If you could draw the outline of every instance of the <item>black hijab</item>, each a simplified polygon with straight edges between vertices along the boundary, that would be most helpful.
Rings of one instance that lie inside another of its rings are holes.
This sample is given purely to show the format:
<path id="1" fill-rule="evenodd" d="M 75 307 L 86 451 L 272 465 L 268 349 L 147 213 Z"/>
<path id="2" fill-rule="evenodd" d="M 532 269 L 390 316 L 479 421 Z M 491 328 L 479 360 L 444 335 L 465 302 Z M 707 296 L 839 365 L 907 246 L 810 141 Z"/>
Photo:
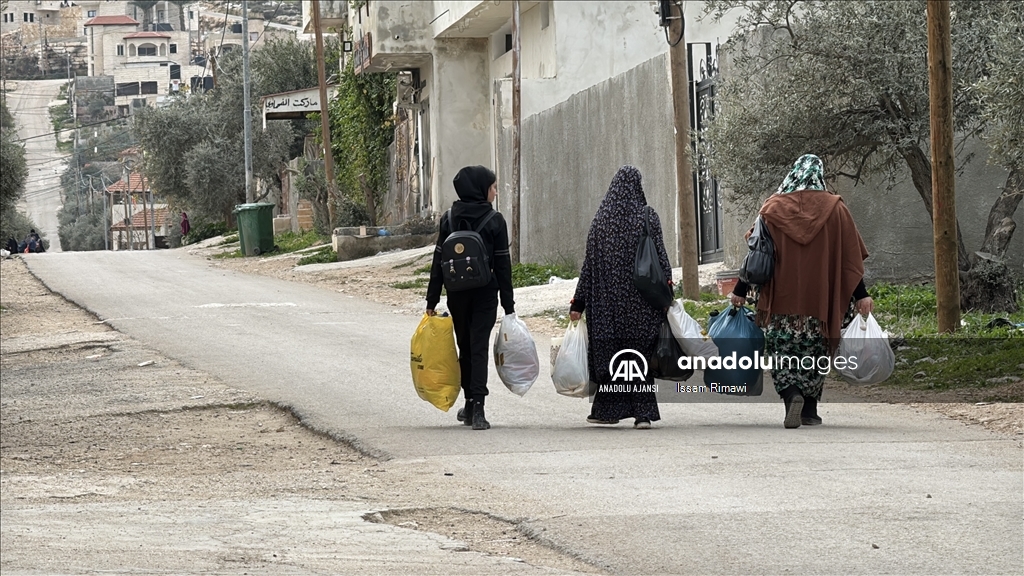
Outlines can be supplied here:
<path id="1" fill-rule="evenodd" d="M 453 204 L 451 214 L 451 231 L 460 229 L 459 224 L 464 220 L 471 229 L 475 225 L 478 219 L 492 211 L 491 203 L 487 200 L 489 187 L 496 182 L 496 176 L 494 172 L 483 166 L 469 166 L 462 168 L 453 180 L 453 184 L 459 199 Z"/>

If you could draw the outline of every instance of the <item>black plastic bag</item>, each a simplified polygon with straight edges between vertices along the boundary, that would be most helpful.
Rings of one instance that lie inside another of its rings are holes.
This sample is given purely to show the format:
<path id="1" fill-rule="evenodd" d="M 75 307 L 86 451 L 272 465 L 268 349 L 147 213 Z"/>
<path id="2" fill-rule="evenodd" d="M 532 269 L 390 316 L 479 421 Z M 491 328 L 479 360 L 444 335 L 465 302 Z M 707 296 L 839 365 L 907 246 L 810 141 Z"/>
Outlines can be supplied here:
<path id="1" fill-rule="evenodd" d="M 644 208 L 644 231 L 641 235 L 636 252 L 634 275 L 634 284 L 641 295 L 651 306 L 659 310 L 669 308 L 675 296 L 661 266 L 655 242 L 650 233 L 649 220 L 649 207 Z"/>
<path id="2" fill-rule="evenodd" d="M 653 358 L 651 360 L 651 370 L 654 378 L 676 382 L 687 381 L 695 372 L 691 369 L 682 370 L 677 362 L 683 353 L 671 330 L 669 323 L 665 319 L 660 327 L 658 340 Z"/>

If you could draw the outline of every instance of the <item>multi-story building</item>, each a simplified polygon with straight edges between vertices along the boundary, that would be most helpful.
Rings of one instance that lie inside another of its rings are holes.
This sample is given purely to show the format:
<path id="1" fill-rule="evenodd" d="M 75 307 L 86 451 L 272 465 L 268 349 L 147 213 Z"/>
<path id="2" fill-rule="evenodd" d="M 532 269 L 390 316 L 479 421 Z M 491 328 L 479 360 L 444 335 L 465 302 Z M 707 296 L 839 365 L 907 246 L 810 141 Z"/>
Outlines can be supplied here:
<path id="1" fill-rule="evenodd" d="M 198 65 L 194 48 L 199 34 L 191 29 L 193 19 L 184 17 L 186 12 L 195 13 L 191 6 L 179 8 L 176 4 L 165 3 L 156 5 L 149 13 L 141 13 L 137 5 L 120 2 L 103 2 L 98 5 L 94 17 L 87 20 L 83 25 L 87 44 L 89 76 L 113 76 L 115 84 L 115 104 L 121 114 L 130 112 L 131 107 L 157 104 L 172 94 L 203 88 L 205 78 L 211 75 L 203 60 Z M 184 30 L 180 22 L 186 22 Z"/>

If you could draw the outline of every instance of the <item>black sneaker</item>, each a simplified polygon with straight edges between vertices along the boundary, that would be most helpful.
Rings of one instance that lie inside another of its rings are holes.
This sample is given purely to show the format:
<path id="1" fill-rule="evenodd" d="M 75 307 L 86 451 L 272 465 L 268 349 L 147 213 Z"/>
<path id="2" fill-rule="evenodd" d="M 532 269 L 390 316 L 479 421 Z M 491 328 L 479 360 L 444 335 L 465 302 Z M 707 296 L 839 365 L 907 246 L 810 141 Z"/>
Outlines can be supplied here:
<path id="1" fill-rule="evenodd" d="M 822 425 L 823 421 L 820 417 L 812 416 L 801 416 L 801 424 L 805 426 L 815 426 Z"/>
<path id="2" fill-rule="evenodd" d="M 634 426 L 635 429 L 651 429 L 652 425 L 650 420 L 644 419 L 636 419 Z"/>
<path id="3" fill-rule="evenodd" d="M 472 422 L 472 426 L 473 430 L 486 430 L 490 428 L 490 424 L 485 418 L 484 408 L 482 404 L 479 404 L 473 407 Z"/>

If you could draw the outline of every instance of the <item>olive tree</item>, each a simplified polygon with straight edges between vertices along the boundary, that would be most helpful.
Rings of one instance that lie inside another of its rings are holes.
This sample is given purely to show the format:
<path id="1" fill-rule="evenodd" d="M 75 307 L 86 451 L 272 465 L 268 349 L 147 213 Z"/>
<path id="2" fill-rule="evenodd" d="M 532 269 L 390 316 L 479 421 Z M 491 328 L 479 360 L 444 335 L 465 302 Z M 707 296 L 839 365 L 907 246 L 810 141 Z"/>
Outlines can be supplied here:
<path id="1" fill-rule="evenodd" d="M 738 203 L 754 205 L 773 189 L 794 159 L 811 150 L 824 159 L 829 179 L 846 178 L 858 184 L 869 175 L 888 174 L 891 182 L 906 169 L 930 218 L 932 211 L 926 5 L 924 0 L 854 0 L 839 2 L 788 0 L 710 0 L 704 15 L 719 18 L 729 10 L 740 10 L 736 32 L 730 42 L 730 66 L 719 87 L 717 112 L 707 135 L 711 168 L 729 184 Z M 995 52 L 993 34 L 1002 15 L 1014 4 L 1003 0 L 962 0 L 953 2 L 952 25 L 955 129 L 959 138 L 957 158 L 961 165 L 972 159 L 960 149 L 965 141 L 984 132 L 990 121 L 974 86 L 987 74 Z M 985 285 L 1004 296 L 993 300 L 993 294 L 971 294 L 979 286 L 969 277 L 979 257 L 966 250 L 958 224 L 958 264 L 962 279 L 962 302 L 969 307 L 988 301 L 1004 302 L 1013 289 L 1006 281 L 1000 286 Z M 993 207 L 990 221 L 1012 220 L 1022 188 L 1018 168 L 1010 167 L 1010 176 Z M 982 246 L 992 254 L 1004 255 L 1012 232 L 996 237 L 988 233 Z M 1007 112 L 1019 116 L 1024 113 L 1020 107 Z"/>

